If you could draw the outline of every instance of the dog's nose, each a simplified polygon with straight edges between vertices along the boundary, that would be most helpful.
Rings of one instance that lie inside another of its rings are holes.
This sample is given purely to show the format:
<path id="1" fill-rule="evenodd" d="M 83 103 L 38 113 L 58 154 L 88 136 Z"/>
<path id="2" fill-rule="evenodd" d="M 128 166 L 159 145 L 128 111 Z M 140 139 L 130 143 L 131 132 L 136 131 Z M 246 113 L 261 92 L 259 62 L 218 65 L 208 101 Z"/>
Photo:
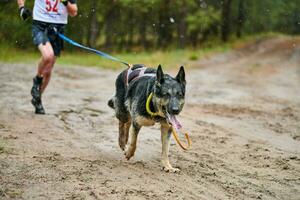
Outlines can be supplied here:
<path id="1" fill-rule="evenodd" d="M 172 114 L 179 114 L 180 110 L 179 107 L 172 107 L 171 112 L 172 110 Z"/>

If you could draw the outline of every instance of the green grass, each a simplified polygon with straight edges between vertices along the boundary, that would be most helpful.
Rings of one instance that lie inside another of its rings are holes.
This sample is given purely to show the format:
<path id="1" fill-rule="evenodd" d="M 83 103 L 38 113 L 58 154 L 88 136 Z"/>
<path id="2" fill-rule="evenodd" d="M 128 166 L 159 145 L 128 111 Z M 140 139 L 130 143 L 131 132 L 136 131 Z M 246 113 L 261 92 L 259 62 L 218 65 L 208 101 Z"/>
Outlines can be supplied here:
<path id="1" fill-rule="evenodd" d="M 144 52 L 126 53 L 122 53 L 112 54 L 113 56 L 125 61 L 129 63 L 139 63 L 144 64 L 148 66 L 155 67 L 159 64 L 165 67 L 178 67 L 181 65 L 187 65 L 191 62 L 202 58 L 202 57 L 212 53 L 219 52 L 223 52 L 231 48 L 227 45 L 223 45 L 216 47 L 210 48 L 192 49 L 180 50 L 162 51 Z M 61 57 L 57 60 L 57 64 L 72 66 L 90 66 L 103 68 L 118 69 L 124 66 L 123 65 L 106 59 L 93 54 L 89 52 L 78 50 L 80 51 L 72 52 L 64 51 Z M 28 51 L 15 49 L 7 47 L 0 48 L 0 62 L 11 63 L 36 63 L 39 58 L 39 51 Z"/>
<path id="2" fill-rule="evenodd" d="M 191 49 L 185 50 L 178 50 L 164 51 L 148 52 L 128 53 L 124 53 L 112 54 L 116 57 L 129 63 L 137 63 L 144 64 L 148 66 L 155 67 L 159 64 L 165 67 L 178 67 L 181 65 L 187 65 L 190 61 L 197 60 L 201 58 L 211 52 L 217 52 L 228 50 L 224 47 L 220 48 L 206 49 L 193 50 Z M 87 52 L 81 52 L 79 53 L 65 53 L 58 61 L 58 63 L 68 65 L 96 66 L 104 68 L 117 69 L 124 66 L 120 64 L 107 60 L 96 55 L 91 54 Z"/>
<path id="3" fill-rule="evenodd" d="M 33 62 L 40 57 L 37 51 L 29 50 L 21 50 L 13 48 L 7 45 L 1 44 L 0 49 L 0 60 L 1 62 L 14 63 L 29 63 Z"/>
<path id="4" fill-rule="evenodd" d="M 112 53 L 112 55 L 129 63 L 140 63 L 148 66 L 155 67 L 159 64 L 167 68 L 178 67 L 181 65 L 187 66 L 194 61 L 199 60 L 205 56 L 208 56 L 213 54 L 227 51 L 233 48 L 238 48 L 244 44 L 253 42 L 256 40 L 263 38 L 273 37 L 279 34 L 275 33 L 268 33 L 252 36 L 247 36 L 241 39 L 233 38 L 229 43 L 223 43 L 217 40 L 207 41 L 201 48 L 180 50 L 157 51 L 145 52 L 147 51 L 126 53 Z M 58 60 L 57 63 L 61 65 L 74 66 L 91 66 L 103 68 L 116 69 L 123 68 L 122 64 L 116 63 L 89 52 L 73 47 L 78 50 L 71 52 L 66 50 Z M 0 62 L 13 63 L 37 63 L 39 56 L 38 50 L 21 50 L 12 48 L 6 45 L 0 45 Z"/>

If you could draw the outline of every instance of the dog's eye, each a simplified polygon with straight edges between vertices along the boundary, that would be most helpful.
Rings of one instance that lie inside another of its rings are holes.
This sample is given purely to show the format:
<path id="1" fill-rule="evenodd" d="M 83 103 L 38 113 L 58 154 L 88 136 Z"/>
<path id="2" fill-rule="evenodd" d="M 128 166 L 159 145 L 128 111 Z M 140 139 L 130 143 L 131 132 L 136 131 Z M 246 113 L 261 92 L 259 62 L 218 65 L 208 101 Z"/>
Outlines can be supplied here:
<path id="1" fill-rule="evenodd" d="M 162 95 L 166 97 L 172 96 L 167 92 L 165 91 L 161 93 L 163 94 Z"/>
<path id="2" fill-rule="evenodd" d="M 183 93 L 181 92 L 177 92 L 177 96 L 182 97 L 183 97 Z"/>

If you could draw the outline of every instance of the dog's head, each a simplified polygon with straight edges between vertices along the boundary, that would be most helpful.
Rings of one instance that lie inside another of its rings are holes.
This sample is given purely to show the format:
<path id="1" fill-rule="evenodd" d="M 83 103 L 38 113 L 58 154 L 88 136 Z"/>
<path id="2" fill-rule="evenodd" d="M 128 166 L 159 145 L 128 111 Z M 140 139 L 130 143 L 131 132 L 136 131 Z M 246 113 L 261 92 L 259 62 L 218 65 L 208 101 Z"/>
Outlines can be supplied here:
<path id="1" fill-rule="evenodd" d="M 181 66 L 179 71 L 175 78 L 174 78 L 167 74 L 164 74 L 162 69 L 160 65 L 159 65 L 157 69 L 156 76 L 156 80 L 154 88 L 155 103 L 158 110 L 165 115 L 168 114 L 172 115 L 176 115 L 180 113 L 182 109 L 184 104 L 185 90 L 186 84 L 184 67 L 182 66 Z"/>

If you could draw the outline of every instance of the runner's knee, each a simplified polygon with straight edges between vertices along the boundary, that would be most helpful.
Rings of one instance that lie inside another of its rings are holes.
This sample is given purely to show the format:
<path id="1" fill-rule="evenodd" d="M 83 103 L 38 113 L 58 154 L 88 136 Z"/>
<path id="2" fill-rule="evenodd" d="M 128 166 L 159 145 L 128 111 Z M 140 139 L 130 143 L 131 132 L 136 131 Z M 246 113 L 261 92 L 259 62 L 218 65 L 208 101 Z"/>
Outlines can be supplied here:
<path id="1" fill-rule="evenodd" d="M 52 71 L 52 67 L 48 67 L 44 69 L 43 72 L 43 76 L 45 77 L 49 77 L 50 76 Z"/>
<path id="2" fill-rule="evenodd" d="M 43 59 L 46 64 L 52 65 L 54 63 L 55 59 L 54 53 L 48 53 L 44 55 L 43 54 Z"/>

